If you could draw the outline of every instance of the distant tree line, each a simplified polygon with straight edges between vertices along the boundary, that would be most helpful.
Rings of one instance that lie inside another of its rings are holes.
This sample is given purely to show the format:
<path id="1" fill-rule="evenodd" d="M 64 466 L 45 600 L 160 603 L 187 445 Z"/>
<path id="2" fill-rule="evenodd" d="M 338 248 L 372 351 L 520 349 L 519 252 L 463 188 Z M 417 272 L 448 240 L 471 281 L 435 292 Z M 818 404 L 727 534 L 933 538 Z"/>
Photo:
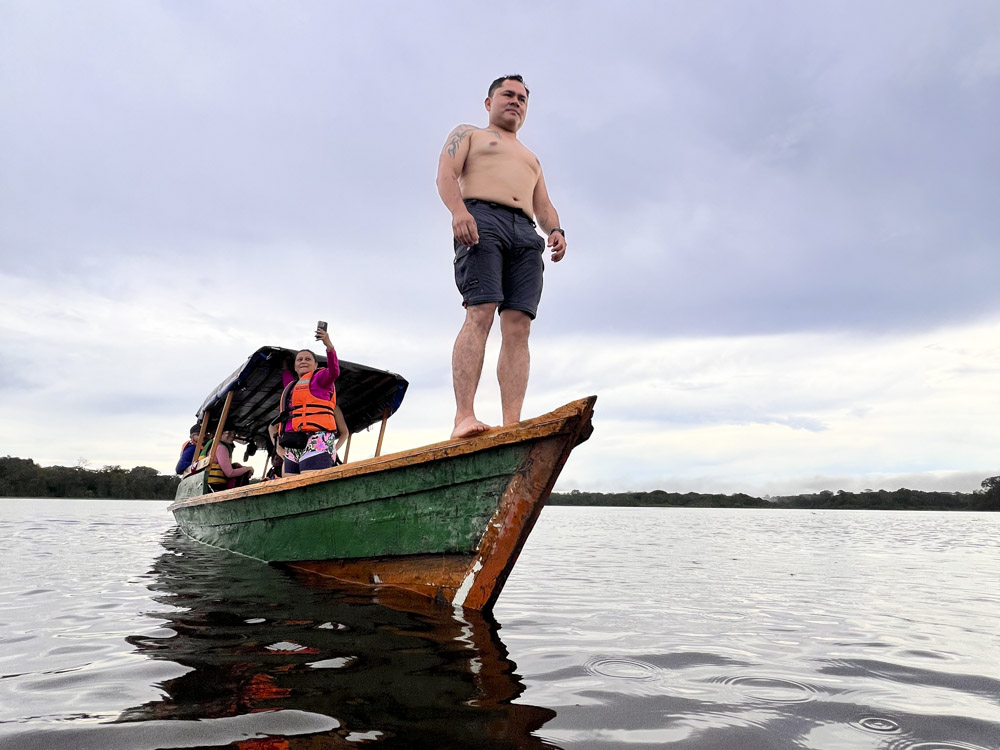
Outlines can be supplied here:
<path id="1" fill-rule="evenodd" d="M 731 495 L 719 494 L 684 493 L 672 493 L 661 490 L 646 492 L 608 493 L 589 492 L 575 490 L 569 493 L 553 493 L 548 501 L 548 505 L 597 506 L 691 507 L 773 507 L 774 504 L 766 500 L 741 493 Z"/>
<path id="2" fill-rule="evenodd" d="M 862 509 L 885 510 L 970 510 L 970 504 L 974 495 L 966 493 L 932 492 L 901 488 L 893 491 L 881 490 L 864 490 L 860 492 L 839 491 L 835 493 L 827 490 L 816 494 L 807 494 L 773 498 L 774 502 L 783 507 L 814 509 Z"/>
<path id="3" fill-rule="evenodd" d="M 984 479 L 979 490 L 973 493 L 930 492 L 906 489 L 853 492 L 841 491 L 767 498 L 754 497 L 743 493 L 730 494 L 674 493 L 659 490 L 644 492 L 602 493 L 575 490 L 569 493 L 553 493 L 547 504 L 565 506 L 699 507 L 842 509 L 1000 511 L 1000 476 Z M 7 456 L 0 459 L 0 497 L 49 498 L 174 499 L 179 477 L 161 475 L 153 468 L 142 466 L 126 469 L 116 465 L 93 469 L 59 466 L 41 467 L 32 460 Z"/>
<path id="4" fill-rule="evenodd" d="M 697 507 L 774 508 L 831 509 L 920 510 L 1000 511 L 1000 476 L 984 479 L 980 489 L 972 493 L 940 492 L 900 489 L 894 491 L 878 490 L 865 490 L 861 492 L 825 491 L 819 493 L 767 498 L 753 497 L 743 493 L 731 494 L 672 493 L 661 490 L 646 492 L 608 493 L 587 492 L 575 490 L 569 493 L 553 493 L 547 504 L 567 506 Z"/>
<path id="5" fill-rule="evenodd" d="M 0 497 L 51 498 L 155 499 L 173 499 L 179 478 L 175 476 L 163 476 L 150 467 L 138 466 L 131 469 L 124 469 L 119 466 L 107 466 L 94 470 L 81 467 L 39 466 L 32 460 L 7 456 L 0 459 Z"/>

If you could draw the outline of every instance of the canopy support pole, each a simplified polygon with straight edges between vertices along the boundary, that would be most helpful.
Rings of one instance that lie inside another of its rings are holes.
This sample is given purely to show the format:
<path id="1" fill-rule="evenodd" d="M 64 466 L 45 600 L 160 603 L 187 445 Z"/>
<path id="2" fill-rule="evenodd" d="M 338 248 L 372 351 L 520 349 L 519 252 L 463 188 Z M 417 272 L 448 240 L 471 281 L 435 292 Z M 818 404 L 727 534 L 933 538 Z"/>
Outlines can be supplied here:
<path id="1" fill-rule="evenodd" d="M 380 455 L 384 436 L 387 422 L 390 415 L 390 411 L 388 408 L 383 411 L 381 426 L 378 440 L 375 453 L 375 457 L 381 456 Z"/>
<path id="2" fill-rule="evenodd" d="M 208 454 L 209 460 L 209 466 L 214 458 L 218 445 L 221 439 L 221 435 L 225 428 L 226 422 L 228 418 L 233 396 L 233 392 L 231 389 L 227 394 L 222 411 L 212 442 L 211 448 Z M 208 416 L 206 412 L 206 422 Z"/>
<path id="3" fill-rule="evenodd" d="M 193 460 L 190 466 L 186 468 L 183 475 L 186 476 L 191 473 L 191 467 L 197 464 L 204 441 L 207 430 L 208 418 L 207 420 L 208 414 L 204 413 L 201 418 L 200 423 L 200 429 L 198 437 L 195 444 L 195 448 L 193 456 Z"/>

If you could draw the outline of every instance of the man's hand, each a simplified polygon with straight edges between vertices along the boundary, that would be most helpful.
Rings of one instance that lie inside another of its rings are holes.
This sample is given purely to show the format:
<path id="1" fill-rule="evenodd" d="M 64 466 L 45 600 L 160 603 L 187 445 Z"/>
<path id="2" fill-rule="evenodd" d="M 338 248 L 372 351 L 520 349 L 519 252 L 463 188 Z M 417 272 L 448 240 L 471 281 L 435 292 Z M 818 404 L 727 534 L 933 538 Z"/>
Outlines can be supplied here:
<path id="1" fill-rule="evenodd" d="M 479 243 L 478 227 L 475 220 L 471 213 L 463 207 L 463 209 L 453 213 L 453 222 L 452 222 L 454 237 L 460 244 L 471 247 Z"/>
<path id="2" fill-rule="evenodd" d="M 557 262 L 562 259 L 566 251 L 567 245 L 564 235 L 558 231 L 553 231 L 548 238 L 547 245 L 552 251 L 551 256 L 552 262 Z"/>

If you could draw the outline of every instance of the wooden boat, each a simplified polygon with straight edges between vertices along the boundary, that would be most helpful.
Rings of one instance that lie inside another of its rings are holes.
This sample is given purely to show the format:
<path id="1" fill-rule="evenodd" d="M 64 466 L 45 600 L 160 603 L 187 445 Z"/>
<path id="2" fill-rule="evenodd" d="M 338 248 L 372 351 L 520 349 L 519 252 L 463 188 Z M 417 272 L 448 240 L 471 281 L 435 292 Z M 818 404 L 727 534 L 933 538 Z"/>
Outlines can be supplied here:
<path id="1" fill-rule="evenodd" d="M 382 421 L 376 456 L 332 468 L 212 493 L 208 489 L 203 469 L 182 478 L 172 510 L 180 528 L 194 539 L 247 556 L 352 585 L 393 588 L 474 610 L 491 610 L 571 450 L 591 435 L 594 396 L 575 401 L 550 413 L 471 438 L 446 441 L 385 456 L 379 455 L 387 418 L 398 409 L 408 384 L 399 376 L 341 360 L 342 373 L 337 383 L 338 399 L 351 433 Z M 276 412 L 281 389 L 281 363 L 292 351 L 269 346 L 253 354 L 246 364 L 216 388 L 198 411 L 206 426 L 235 423 L 238 438 L 260 448 L 267 444 L 267 424 Z"/>

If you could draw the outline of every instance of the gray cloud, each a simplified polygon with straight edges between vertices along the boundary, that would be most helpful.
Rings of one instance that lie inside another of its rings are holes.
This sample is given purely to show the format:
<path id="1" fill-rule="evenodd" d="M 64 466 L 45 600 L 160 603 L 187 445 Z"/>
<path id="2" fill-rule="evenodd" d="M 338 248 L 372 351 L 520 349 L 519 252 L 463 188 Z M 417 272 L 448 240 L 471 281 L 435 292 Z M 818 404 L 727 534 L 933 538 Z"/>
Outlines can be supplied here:
<path id="1" fill-rule="evenodd" d="M 604 34 L 566 52 L 578 65 L 575 75 L 562 77 L 560 63 L 538 77 L 525 135 L 547 168 L 551 191 L 572 229 L 572 255 L 593 266 L 572 293 L 605 298 L 604 307 L 580 310 L 576 326 L 611 329 L 624 319 L 660 333 L 718 334 L 820 329 L 913 329 L 935 322 L 974 319 L 998 309 L 987 279 L 998 270 L 1000 222 L 989 201 L 1000 187 L 998 147 L 990 125 L 1000 120 L 1000 102 L 991 94 L 1000 76 L 989 4 L 964 4 L 960 10 L 896 3 L 865 10 L 864 26 L 839 8 L 778 3 L 752 11 L 739 5 L 696 10 L 681 4 L 634 4 L 631 13 L 608 17 L 600 4 L 585 4 L 569 25 L 581 33 L 600 20 Z M 11 249 L 4 267 L 11 273 L 39 272 L 22 255 L 80 265 L 129 254 L 170 254 L 187 263 L 219 246 L 260 261 L 278 244 L 356 253 L 379 237 L 378 254 L 404 264 L 415 246 L 446 245 L 420 216 L 438 215 L 437 233 L 448 227 L 431 184 L 437 147 L 453 121 L 434 119 L 451 110 L 458 120 L 481 121 L 481 92 L 469 69 L 442 78 L 439 31 L 427 26 L 427 46 L 402 43 L 421 19 L 399 6 L 393 12 L 313 6 L 307 15 L 252 12 L 221 23 L 224 3 L 195 12 L 148 6 L 110 6 L 78 18 L 23 12 L 7 62 L 26 74 L 3 91 L 11 114 L 0 127 L 6 150 L 0 240 Z M 363 31 L 377 23 L 386 44 L 371 45 Z M 542 67 L 526 43 L 519 56 Z M 122 24 L 143 34 L 119 35 Z"/>

